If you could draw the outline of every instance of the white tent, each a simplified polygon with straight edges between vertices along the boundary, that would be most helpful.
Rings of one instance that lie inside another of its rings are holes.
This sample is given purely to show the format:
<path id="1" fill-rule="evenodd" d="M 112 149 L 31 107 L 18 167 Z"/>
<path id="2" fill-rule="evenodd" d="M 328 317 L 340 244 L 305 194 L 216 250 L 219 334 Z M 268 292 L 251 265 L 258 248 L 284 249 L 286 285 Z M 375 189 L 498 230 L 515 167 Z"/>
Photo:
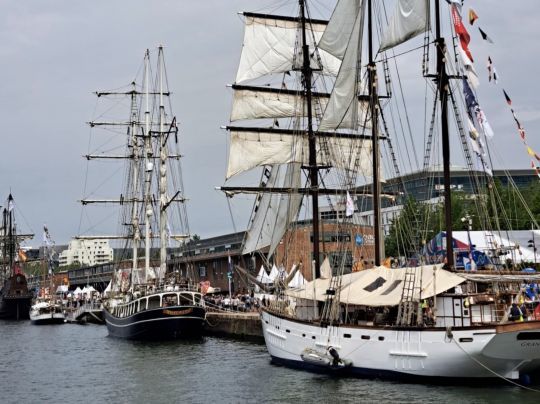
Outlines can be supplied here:
<path id="1" fill-rule="evenodd" d="M 272 282 L 277 278 L 278 278 L 279 274 L 279 270 L 277 268 L 275 264 L 274 264 L 271 271 L 269 275 L 269 277 Z"/>
<path id="2" fill-rule="evenodd" d="M 80 287 L 78 287 L 74 290 L 73 294 L 74 296 L 82 294 L 82 289 L 81 291 Z"/>
<path id="3" fill-rule="evenodd" d="M 97 291 L 96 290 L 94 287 L 88 285 L 84 287 L 81 292 L 83 295 L 87 295 L 88 297 L 92 296 L 93 293 Z"/>
<path id="4" fill-rule="evenodd" d="M 288 287 L 291 288 L 301 288 L 306 282 L 305 278 L 304 277 L 300 271 L 297 271 L 291 281 L 289 282 Z"/>
<path id="5" fill-rule="evenodd" d="M 523 261 L 530 262 L 539 261 L 540 255 L 537 251 L 536 258 L 533 247 L 529 247 L 529 241 L 534 240 L 534 244 L 540 247 L 540 231 L 536 230 L 517 230 L 513 231 L 502 231 L 498 232 L 484 231 L 454 231 L 452 234 L 454 239 L 469 246 L 469 238 L 475 249 L 484 252 L 491 257 L 494 247 L 508 253 L 500 257 L 502 260 L 506 259 L 510 259 L 515 263 L 520 263 Z"/>
<path id="6" fill-rule="evenodd" d="M 265 284 L 269 284 L 273 282 L 272 278 L 271 280 L 267 273 L 263 266 L 262 265 L 256 279 L 260 282 Z"/>
<path id="7" fill-rule="evenodd" d="M 59 285 L 56 290 L 56 293 L 66 293 L 68 290 L 68 286 L 66 285 Z"/>
<path id="8" fill-rule="evenodd" d="M 369 306 L 397 306 L 401 300 L 407 268 L 399 268 L 391 269 L 381 266 L 341 276 L 340 303 Z M 430 297 L 448 290 L 464 282 L 464 278 L 453 273 L 442 269 L 442 265 L 430 265 L 412 268 L 416 273 L 415 279 L 421 290 L 421 297 L 415 292 L 414 299 Z M 288 296 L 312 300 L 324 301 L 326 297 L 326 292 L 330 284 L 330 279 L 319 279 L 306 283 L 302 288 L 289 289 L 285 292 Z"/>

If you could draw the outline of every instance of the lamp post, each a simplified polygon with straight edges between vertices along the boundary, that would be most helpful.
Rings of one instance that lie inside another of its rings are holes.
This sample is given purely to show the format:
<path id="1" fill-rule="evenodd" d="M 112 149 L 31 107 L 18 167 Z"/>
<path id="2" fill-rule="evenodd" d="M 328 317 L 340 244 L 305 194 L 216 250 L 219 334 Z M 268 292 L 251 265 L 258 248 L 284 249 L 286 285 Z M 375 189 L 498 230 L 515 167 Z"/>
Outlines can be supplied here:
<path id="1" fill-rule="evenodd" d="M 534 264 L 536 270 L 536 268 L 537 259 L 536 258 L 537 248 L 535 244 L 535 236 L 534 229 L 531 230 L 532 235 L 532 239 L 528 240 L 528 247 L 533 249 L 534 257 Z"/>
<path id="2" fill-rule="evenodd" d="M 470 236 L 470 232 L 472 229 L 472 218 L 469 214 L 465 214 L 465 216 L 461 218 L 461 221 L 465 230 L 467 231 L 468 245 L 468 254 L 470 262 L 471 270 L 474 270 L 475 264 L 472 255 L 472 244 Z"/>

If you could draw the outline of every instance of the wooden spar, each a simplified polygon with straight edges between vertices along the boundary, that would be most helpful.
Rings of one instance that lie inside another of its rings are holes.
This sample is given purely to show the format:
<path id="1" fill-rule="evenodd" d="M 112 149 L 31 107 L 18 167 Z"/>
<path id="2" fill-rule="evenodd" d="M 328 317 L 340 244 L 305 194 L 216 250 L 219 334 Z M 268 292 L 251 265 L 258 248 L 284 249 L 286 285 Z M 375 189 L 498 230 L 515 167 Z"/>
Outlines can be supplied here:
<path id="1" fill-rule="evenodd" d="M 381 217 L 380 192 L 381 194 L 379 164 L 380 166 L 378 127 L 378 106 L 377 83 L 376 65 L 373 57 L 372 0 L 368 0 L 368 43 L 369 63 L 368 68 L 369 72 L 369 86 L 370 104 L 372 127 L 373 185 L 372 185 L 374 217 L 374 221 L 373 225 L 375 242 L 374 261 L 375 266 L 380 266 L 382 261 L 383 249 L 384 245 L 382 240 L 381 229 Z"/>
<path id="2" fill-rule="evenodd" d="M 300 17 L 302 32 L 302 49 L 303 61 L 302 70 L 304 89 L 306 95 L 307 111 L 307 128 L 309 147 L 309 168 L 310 186 L 312 190 L 312 215 L 313 247 L 313 259 L 315 266 L 315 278 L 320 278 L 319 237 L 319 219 L 318 196 L 318 170 L 316 158 L 316 138 L 313 130 L 312 115 L 312 91 L 311 86 L 312 70 L 310 64 L 309 46 L 307 42 L 306 33 L 305 0 L 299 0 L 300 10 Z"/>
<path id="3" fill-rule="evenodd" d="M 450 151 L 448 121 L 448 102 L 449 78 L 446 71 L 446 61 L 445 57 L 446 47 L 444 38 L 441 35 L 441 28 L 439 0 L 435 0 L 436 32 L 436 38 L 435 43 L 437 54 L 437 81 L 441 110 L 441 129 L 442 143 L 443 165 L 444 191 L 445 220 L 446 236 L 446 262 L 448 267 L 454 268 L 454 262 L 452 226 L 451 196 L 450 169 Z"/>

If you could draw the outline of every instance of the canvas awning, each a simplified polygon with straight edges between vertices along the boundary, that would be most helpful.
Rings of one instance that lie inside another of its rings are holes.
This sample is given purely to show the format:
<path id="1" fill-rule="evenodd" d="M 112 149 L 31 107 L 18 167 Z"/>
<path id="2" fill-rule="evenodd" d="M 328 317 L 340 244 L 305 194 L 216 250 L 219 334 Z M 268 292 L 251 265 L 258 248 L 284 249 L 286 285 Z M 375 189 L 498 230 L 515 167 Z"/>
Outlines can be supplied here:
<path id="1" fill-rule="evenodd" d="M 403 290 L 406 271 L 414 271 L 415 287 L 414 299 L 424 299 L 446 291 L 464 282 L 464 278 L 443 269 L 441 265 L 431 265 L 422 267 L 390 269 L 382 266 L 341 276 L 340 302 L 344 304 L 371 306 L 395 306 L 400 303 Z M 290 289 L 285 292 L 291 297 L 322 301 L 326 300 L 326 293 L 330 283 L 330 279 L 317 279 L 306 284 L 301 288 Z"/>

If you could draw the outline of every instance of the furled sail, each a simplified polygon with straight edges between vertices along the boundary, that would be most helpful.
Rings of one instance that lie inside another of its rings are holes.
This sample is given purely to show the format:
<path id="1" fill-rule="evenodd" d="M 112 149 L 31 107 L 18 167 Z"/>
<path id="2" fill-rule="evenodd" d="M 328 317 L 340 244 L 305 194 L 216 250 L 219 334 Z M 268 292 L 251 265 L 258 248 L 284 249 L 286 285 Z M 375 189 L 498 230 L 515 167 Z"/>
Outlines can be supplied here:
<path id="1" fill-rule="evenodd" d="M 227 172 L 227 178 L 259 166 L 292 163 L 309 164 L 309 153 L 308 138 L 305 133 L 287 130 L 248 128 L 229 127 L 231 139 Z M 319 164 L 331 166 L 343 170 L 356 170 L 367 176 L 371 176 L 371 140 L 355 135 L 336 134 L 317 132 L 317 160 Z"/>
<path id="2" fill-rule="evenodd" d="M 358 109 L 355 107 L 358 94 L 359 81 L 360 61 L 364 14 L 362 6 L 357 11 L 353 28 L 349 36 L 347 45 L 340 70 L 335 82 L 331 97 L 319 126 L 319 130 L 326 131 L 340 129 L 357 129 L 359 125 L 359 120 Z M 366 120 L 364 116 L 362 121 Z"/>
<path id="3" fill-rule="evenodd" d="M 243 47 L 235 83 L 239 83 L 273 73 L 282 73 L 290 71 L 299 66 L 301 58 L 298 54 L 299 50 L 295 50 L 300 22 L 297 18 L 262 15 L 258 14 L 244 13 L 245 19 L 245 30 Z M 322 66 L 319 66 L 318 60 L 312 60 L 313 68 L 322 69 L 322 73 L 335 76 L 339 70 L 340 60 L 322 50 L 319 54 Z M 313 39 L 318 43 L 326 27 L 326 21 L 311 20 L 307 26 L 308 30 L 307 37 L 311 49 L 313 49 Z"/>
<path id="4" fill-rule="evenodd" d="M 427 30 L 429 23 L 429 11 L 428 0 L 398 0 L 394 13 L 391 18 L 388 26 L 383 32 L 379 52 L 389 49 L 406 41 Z"/>
<path id="5" fill-rule="evenodd" d="M 275 194 L 265 193 L 260 198 L 257 209 L 247 233 L 246 239 L 244 243 L 242 254 L 247 254 L 269 246 L 268 257 L 271 257 L 276 248 L 286 231 L 289 224 L 296 219 L 302 200 L 302 196 L 298 194 L 284 195 L 286 194 Z M 266 184 L 267 187 L 281 186 L 285 187 L 298 188 L 301 184 L 301 169 L 300 164 L 292 163 L 285 166 L 276 166 L 272 167 L 269 178 Z M 279 175 L 284 172 L 284 175 Z"/>

